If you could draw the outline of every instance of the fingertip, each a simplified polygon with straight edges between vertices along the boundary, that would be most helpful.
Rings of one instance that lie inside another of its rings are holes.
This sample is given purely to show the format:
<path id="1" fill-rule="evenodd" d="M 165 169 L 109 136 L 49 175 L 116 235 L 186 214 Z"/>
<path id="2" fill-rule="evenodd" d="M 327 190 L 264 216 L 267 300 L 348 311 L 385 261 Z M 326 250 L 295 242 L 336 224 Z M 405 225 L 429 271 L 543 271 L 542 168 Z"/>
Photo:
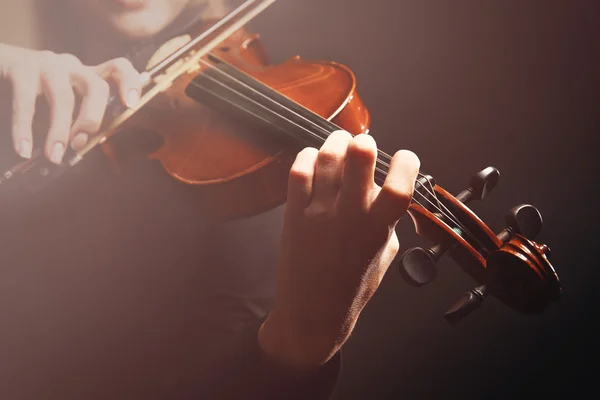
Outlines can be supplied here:
<path id="1" fill-rule="evenodd" d="M 298 153 L 295 161 L 292 166 L 289 174 L 288 189 L 288 204 L 294 209 L 307 206 L 310 200 L 311 195 L 316 163 L 319 152 L 317 149 L 308 147 Z"/>
<path id="2" fill-rule="evenodd" d="M 312 180 L 314 175 L 314 171 L 318 154 L 319 153 L 317 149 L 308 147 L 304 149 L 298 153 L 296 159 L 291 168 L 289 176 L 290 180 L 290 183 L 303 183 L 308 180 Z"/>
<path id="3" fill-rule="evenodd" d="M 74 151 L 78 151 L 85 147 L 85 146 L 88 142 L 89 138 L 89 134 L 83 132 L 74 136 L 71 142 L 71 147 Z"/>
<path id="4" fill-rule="evenodd" d="M 22 138 L 18 143 L 17 147 L 17 151 L 19 155 L 23 158 L 28 159 L 30 159 L 32 155 L 32 144 L 31 139 L 26 138 Z"/>
<path id="5" fill-rule="evenodd" d="M 296 157 L 296 161 L 299 161 L 308 159 L 312 157 L 317 157 L 319 150 L 313 147 L 306 147 L 299 152 Z"/>
<path id="6" fill-rule="evenodd" d="M 330 135 L 330 137 L 337 136 L 338 136 L 345 139 L 350 140 L 353 138 L 353 135 L 347 131 L 345 130 L 340 129 L 333 131 Z"/>
<path id="7" fill-rule="evenodd" d="M 421 166 L 421 162 L 418 156 L 413 152 L 409 150 L 404 149 L 396 152 L 395 157 L 402 161 L 403 164 L 412 168 L 412 170 L 418 172 Z"/>
<path id="8" fill-rule="evenodd" d="M 381 189 L 378 194 L 374 211 L 385 224 L 394 224 L 406 211 L 410 205 L 414 191 L 415 180 L 417 178 L 420 166 L 420 161 L 418 157 L 414 152 L 407 150 L 399 150 L 394 155 L 391 161 L 389 172 Z"/>
<path id="9" fill-rule="evenodd" d="M 141 97 L 142 89 L 144 85 L 144 79 L 149 79 L 144 77 L 136 71 L 132 71 L 131 73 L 127 74 L 123 73 L 121 79 L 118 83 L 121 89 L 121 95 L 123 102 L 128 108 L 132 109 L 136 108 L 139 104 Z"/>
<path id="10" fill-rule="evenodd" d="M 13 140 L 13 147 L 15 152 L 21 157 L 26 159 L 30 159 L 32 157 L 32 153 L 33 149 L 32 142 L 30 138 L 21 136 L 22 135 L 16 135 Z"/>
<path id="11" fill-rule="evenodd" d="M 313 171 L 319 152 L 316 148 L 308 147 L 300 151 L 297 155 L 292 167 L 292 173 L 298 171 L 300 172 Z"/>
<path id="12" fill-rule="evenodd" d="M 403 150 L 398 150 L 396 154 L 406 160 L 410 161 L 412 164 L 420 166 L 420 160 L 418 156 L 413 152 L 409 150 L 405 149 L 401 149 Z"/>
<path id="13" fill-rule="evenodd" d="M 49 142 L 46 146 L 45 152 L 47 157 L 49 161 L 59 166 L 62 162 L 64 154 L 66 147 L 61 141 L 56 141 L 54 142 Z"/>
<path id="14" fill-rule="evenodd" d="M 353 138 L 353 140 L 349 143 L 347 152 L 349 157 L 357 157 L 365 161 L 371 161 L 376 158 L 377 154 L 377 146 L 375 140 L 371 136 L 364 134 L 359 134 Z"/>
<path id="15" fill-rule="evenodd" d="M 353 137 L 354 141 L 361 144 L 370 146 L 375 147 L 376 147 L 376 141 L 373 136 L 370 135 L 365 133 L 361 133 Z"/>
<path id="16" fill-rule="evenodd" d="M 145 71 L 140 74 L 140 83 L 141 87 L 145 87 L 146 86 L 150 83 L 150 78 L 151 80 L 150 74 L 146 71 Z"/>
<path id="17" fill-rule="evenodd" d="M 131 109 L 135 108 L 139 104 L 140 98 L 140 92 L 138 89 L 134 88 L 128 88 L 130 89 L 125 89 L 124 93 L 122 95 L 124 103 L 127 107 Z"/>

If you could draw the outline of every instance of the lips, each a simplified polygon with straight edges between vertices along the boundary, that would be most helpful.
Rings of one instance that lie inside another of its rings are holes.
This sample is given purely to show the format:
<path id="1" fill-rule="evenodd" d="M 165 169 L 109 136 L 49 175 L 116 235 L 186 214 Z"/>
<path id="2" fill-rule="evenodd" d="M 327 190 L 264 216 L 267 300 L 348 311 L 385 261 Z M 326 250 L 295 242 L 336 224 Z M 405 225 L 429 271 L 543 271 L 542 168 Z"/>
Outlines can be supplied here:
<path id="1" fill-rule="evenodd" d="M 113 3 L 123 9 L 130 10 L 138 10 L 144 7 L 145 7 L 146 3 L 147 0 L 111 0 Z"/>

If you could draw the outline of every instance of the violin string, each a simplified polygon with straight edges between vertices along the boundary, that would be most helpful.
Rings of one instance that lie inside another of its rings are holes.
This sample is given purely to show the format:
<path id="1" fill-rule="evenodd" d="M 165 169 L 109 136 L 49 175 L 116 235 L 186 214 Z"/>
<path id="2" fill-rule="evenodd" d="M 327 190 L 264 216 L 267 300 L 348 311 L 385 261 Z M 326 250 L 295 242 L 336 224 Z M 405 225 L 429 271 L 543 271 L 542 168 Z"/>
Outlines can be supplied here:
<path id="1" fill-rule="evenodd" d="M 316 117 L 330 125 L 332 130 L 330 131 L 298 113 L 283 104 L 277 102 L 273 99 L 241 81 L 232 75 L 212 64 L 200 59 L 199 61 L 210 69 L 215 71 L 231 79 L 240 85 L 244 86 L 252 92 L 257 94 L 281 107 L 286 111 L 295 115 L 306 121 L 311 128 L 321 131 L 326 136 L 321 136 L 318 132 L 312 131 L 298 123 L 291 120 L 281 114 L 275 113 L 279 118 L 283 118 L 298 127 L 307 132 L 313 137 L 318 138 L 321 145 L 334 130 L 342 130 L 342 128 L 316 114 L 313 112 L 304 108 L 311 116 Z M 429 179 L 423 173 L 419 172 L 419 176 L 423 178 L 431 187 L 431 191 L 417 180 L 415 187 L 415 191 L 437 211 L 451 222 L 455 224 L 467 235 L 484 249 L 486 248 L 479 241 L 438 198 Z M 380 159 L 381 158 L 391 161 L 391 156 L 382 151 L 377 149 L 378 154 L 375 171 L 381 175 L 380 182 L 382 186 L 389 171 L 390 164 Z M 222 86 L 236 94 L 245 98 L 249 101 L 271 112 L 275 112 L 262 104 L 249 98 L 239 91 L 208 75 L 203 70 L 200 74 Z M 246 112 L 250 112 L 237 104 L 228 100 L 205 88 L 205 90 L 215 95 Z M 428 197 L 419 190 L 420 186 L 424 189 L 426 193 L 435 199 L 438 205 L 434 204 Z M 412 200 L 418 205 L 426 209 L 413 195 Z M 266 122 L 272 123 L 254 113 L 250 113 Z M 255 81 L 266 88 L 270 89 L 260 82 Z M 220 60 L 223 64 L 229 65 L 221 60 Z M 196 84 L 193 80 L 191 84 Z"/>
<path id="2" fill-rule="evenodd" d="M 311 136 L 319 138 L 321 144 L 331 132 L 320 126 L 316 122 L 311 120 L 283 104 L 277 102 L 274 98 L 270 97 L 242 81 L 235 76 L 217 66 L 200 59 L 200 61 L 211 70 L 215 70 L 222 75 L 250 90 L 252 94 L 259 94 L 261 97 L 308 122 L 311 127 L 316 128 L 326 135 L 324 137 L 304 127 L 301 128 L 308 132 Z M 485 246 L 477 239 L 439 199 L 430 180 L 423 173 L 419 173 L 431 187 L 431 191 L 424 185 L 416 186 L 416 192 L 420 195 L 444 216 L 455 224 L 481 247 L 486 250 Z M 250 98 L 234 88 L 229 86 L 225 83 L 215 79 L 203 72 L 201 74 L 219 85 L 248 100 L 271 112 L 277 112 Z M 322 123 L 326 123 L 332 126 L 332 130 L 341 128 L 309 110 L 301 108 L 312 117 L 319 119 Z M 382 184 L 389 169 L 389 164 L 384 162 L 378 162 L 384 165 L 383 169 L 377 166 L 376 171 L 383 175 Z M 217 60 L 223 65 L 230 68 L 237 73 L 243 74 L 243 72 L 238 70 L 224 61 L 211 54 L 211 57 Z M 438 205 L 432 204 L 430 200 L 422 193 L 417 188 L 422 187 L 429 195 L 435 199 Z M 262 89 L 271 90 L 263 84 L 250 77 L 257 85 L 263 86 Z M 284 97 L 285 101 L 290 101 L 295 106 L 302 107 L 288 98 Z M 388 157 L 390 156 L 378 150 L 379 153 L 382 153 Z M 298 123 L 293 123 L 297 126 L 301 127 Z M 272 94 L 273 97 L 279 94 Z M 290 122 L 294 121 L 285 118 Z"/>
<path id="3" fill-rule="evenodd" d="M 334 130 L 341 130 L 341 128 L 334 123 L 327 120 L 287 98 L 283 97 L 285 101 L 289 101 L 292 105 L 297 107 L 308 115 L 321 121 L 322 124 L 331 126 L 328 130 L 298 112 L 294 111 L 291 107 L 287 107 L 283 104 L 277 103 L 273 97 L 280 94 L 272 94 L 270 97 L 242 81 L 232 74 L 231 74 L 219 67 L 203 60 L 199 61 L 212 70 L 213 70 L 247 88 L 253 93 L 257 93 L 264 98 L 273 103 L 284 108 L 285 111 L 292 113 L 316 127 L 325 134 L 325 138 L 310 132 L 314 136 L 318 136 L 322 143 Z M 425 185 L 423 189 L 436 200 L 439 208 L 445 209 L 446 213 L 453 216 L 455 220 L 459 220 L 452 213 L 439 199 L 434 190 L 430 180 L 423 173 L 419 172 L 419 176 L 425 178 L 431 188 L 431 192 Z M 382 182 L 385 180 L 386 170 L 389 172 L 390 164 L 383 161 L 379 158 L 386 158 L 391 161 L 391 157 L 377 148 L 379 155 L 376 162 L 383 165 L 383 168 L 378 168 L 376 171 L 383 175 Z M 253 79 L 213 54 L 209 56 L 218 61 L 219 64 L 231 69 L 236 73 L 238 73 L 245 77 L 251 78 L 257 85 L 265 87 L 265 85 Z M 453 221 L 464 230 L 469 230 L 457 221 Z M 226 86 L 222 82 L 218 81 L 222 86 Z M 236 92 L 236 90 L 228 88 Z"/>
<path id="4" fill-rule="evenodd" d="M 322 117 L 307 109 L 294 101 L 294 105 L 301 107 L 308 112 L 311 117 L 316 117 L 323 123 L 329 126 L 329 130 L 317 124 L 313 121 L 284 105 L 275 101 L 261 92 L 241 81 L 234 76 L 230 74 L 218 67 L 204 60 L 198 60 L 208 67 L 233 80 L 244 86 L 253 92 L 259 94 L 264 98 L 283 107 L 288 111 L 305 120 L 310 124 L 315 126 L 325 134 L 325 138 L 318 136 L 323 142 L 327 136 L 328 136 L 336 130 L 343 130 L 343 129 L 331 121 Z M 392 157 L 379 149 L 377 149 L 378 155 L 376 162 L 389 169 Z M 213 54 L 209 55 L 220 63 L 230 68 L 235 69 L 235 68 L 223 60 Z M 289 101 L 292 101 L 288 98 L 285 98 Z M 237 72 L 241 72 L 238 69 Z M 260 84 L 264 86 L 261 82 Z"/>
<path id="5" fill-rule="evenodd" d="M 326 135 L 322 136 L 315 132 L 306 130 L 314 137 L 318 137 L 321 145 L 330 134 L 335 130 L 342 130 L 342 128 L 327 120 L 308 110 L 312 116 L 315 116 L 333 127 L 332 130 L 328 130 L 282 104 L 277 102 L 264 94 L 241 81 L 232 75 L 210 63 L 200 59 L 201 63 L 227 77 L 246 87 L 246 88 L 268 100 L 282 107 L 287 111 L 290 112 L 303 119 Z M 390 165 L 380 158 L 391 160 L 390 156 L 378 149 L 377 150 L 379 154 L 375 163 L 383 165 L 383 168 L 378 168 L 378 172 L 384 174 L 386 173 L 385 169 L 389 170 Z M 243 94 L 219 81 L 214 79 L 203 73 L 201 74 L 239 95 L 243 95 Z M 261 103 L 253 101 L 256 105 Z M 251 101 L 247 96 L 243 96 Z"/>
<path id="6" fill-rule="evenodd" d="M 213 95 L 230 104 L 241 109 L 242 109 L 241 105 L 232 101 L 205 87 L 202 87 L 202 90 Z M 486 251 L 488 250 L 485 247 L 466 227 L 460 230 L 469 236 L 469 237 Z M 277 126 L 275 123 L 257 114 L 246 109 L 243 109 L 246 112 L 263 121 L 275 126 Z M 444 212 L 443 210 L 437 209 L 440 213 L 450 220 L 458 225 L 462 225 Z M 421 193 L 417 191 L 423 198 L 426 202 L 427 201 L 435 210 L 436 206 L 429 198 L 425 196 Z M 413 197 L 412 200 L 418 205 L 426 209 L 426 207 L 420 201 Z M 302 129 L 306 130 L 306 128 L 300 126 L 291 121 L 287 120 L 294 124 Z M 422 186 L 418 181 L 416 188 Z"/>
<path id="7" fill-rule="evenodd" d="M 441 203 L 434 191 L 430 181 L 426 179 L 432 188 L 431 192 L 426 186 L 422 185 L 417 181 L 416 190 L 435 210 L 452 222 L 463 232 L 484 249 L 487 250 L 483 244 L 461 223 L 458 220 L 446 206 Z M 314 128 L 315 127 L 327 136 L 321 136 L 317 133 L 310 130 L 297 123 L 286 118 L 282 115 L 278 114 L 278 116 L 283 118 L 305 131 L 307 131 L 311 136 L 316 137 L 322 142 L 332 133 L 327 131 L 312 121 L 299 114 L 282 104 L 276 103 L 279 106 L 305 120 Z M 272 102 L 276 101 L 265 95 L 259 91 L 242 82 L 232 75 L 213 65 L 203 60 L 200 61 L 209 68 L 222 74 L 242 85 L 253 92 Z M 203 76 L 220 85 L 260 107 L 272 112 L 268 107 L 254 100 L 249 98 L 244 94 L 220 81 L 217 80 L 203 72 L 200 72 Z M 204 90 L 241 109 L 241 105 L 234 103 L 211 90 L 207 88 L 203 87 Z M 375 170 L 385 176 L 389 171 L 389 163 L 382 162 L 384 169 L 377 166 Z M 428 194 L 435 198 L 439 205 L 434 204 L 430 199 L 417 189 L 422 186 Z M 424 206 L 418 202 L 413 195 L 413 200 L 422 207 Z M 260 118 L 256 113 L 250 113 L 253 115 Z M 422 173 L 418 173 L 422 176 L 426 178 Z M 264 122 L 266 119 L 261 118 Z M 243 111 L 249 112 L 247 109 Z M 388 171 L 384 170 L 387 167 Z M 446 209 L 445 212 L 442 208 Z"/>
<path id="8" fill-rule="evenodd" d="M 434 191 L 430 181 L 426 178 L 433 190 L 429 191 L 426 186 L 418 185 L 423 187 L 428 194 L 432 195 L 441 207 L 434 204 L 417 189 L 417 192 L 438 211 L 456 225 L 463 232 L 467 235 L 482 248 L 487 251 L 484 245 L 461 223 L 458 220 L 446 206 L 441 203 Z M 201 61 L 212 70 L 215 70 L 231 79 L 239 84 L 244 86 L 252 91 L 252 93 L 257 93 L 271 102 L 298 116 L 307 121 L 310 125 L 315 126 L 323 132 L 322 128 L 312 121 L 300 115 L 284 105 L 279 103 L 257 90 L 240 81 L 236 77 L 209 63 Z M 202 75 L 221 86 L 222 86 L 238 95 L 243 97 L 262 108 L 266 109 L 271 112 L 275 112 L 262 104 L 250 98 L 237 90 L 214 78 L 203 72 Z M 321 143 L 326 139 L 321 136 L 294 122 L 284 117 L 280 114 L 276 114 L 297 126 L 306 131 L 310 134 L 319 138 Z M 377 166 L 376 170 L 385 176 L 386 172 Z M 241 107 L 220 96 L 218 96 L 222 99 L 235 106 Z M 309 115 L 313 115 L 320 119 L 321 117 L 311 112 Z M 324 131 L 326 136 L 331 133 L 327 131 Z M 205 88 L 214 95 L 216 93 Z"/>
<path id="9" fill-rule="evenodd" d="M 341 130 L 341 128 L 334 123 L 322 117 L 294 102 L 293 104 L 300 107 L 312 117 L 316 117 L 323 123 L 330 125 L 330 131 L 322 127 L 306 117 L 282 104 L 278 104 L 275 100 L 236 78 L 235 76 L 214 65 L 203 60 L 199 60 L 209 68 L 217 71 L 221 74 L 229 78 L 251 90 L 252 92 L 257 93 L 268 100 L 282 107 L 287 111 L 292 113 L 308 122 L 319 129 L 325 134 L 325 138 L 318 136 L 322 143 L 327 136 L 331 134 L 333 130 Z M 377 148 L 378 156 L 375 162 L 384 166 L 376 170 L 385 176 L 385 170 L 389 171 L 390 164 L 381 159 L 391 160 L 391 156 Z M 444 204 L 440 202 L 430 181 L 421 171 L 418 176 L 425 178 L 429 183 L 431 190 L 430 192 L 425 185 L 424 189 L 437 200 L 439 206 L 446 208 L 446 212 L 451 214 Z M 239 73 L 243 73 L 213 54 L 209 55 L 225 66 L 233 69 Z M 284 98 L 288 101 L 293 102 L 288 98 Z M 256 84 L 265 85 L 259 82 Z M 381 180 L 383 184 L 384 179 Z M 224 86 L 221 82 L 221 86 Z"/>

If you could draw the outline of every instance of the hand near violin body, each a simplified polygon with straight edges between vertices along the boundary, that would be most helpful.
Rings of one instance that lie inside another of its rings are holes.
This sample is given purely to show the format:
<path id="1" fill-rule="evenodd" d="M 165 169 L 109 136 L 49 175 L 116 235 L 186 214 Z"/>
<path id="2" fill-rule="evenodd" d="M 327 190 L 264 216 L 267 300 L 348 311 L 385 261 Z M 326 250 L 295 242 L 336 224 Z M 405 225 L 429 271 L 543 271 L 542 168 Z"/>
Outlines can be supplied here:
<path id="1" fill-rule="evenodd" d="M 418 158 L 410 151 L 399 151 L 393 158 L 388 176 L 383 187 L 376 186 L 374 179 L 377 151 L 375 142 L 370 136 L 362 134 L 353 138 L 348 132 L 337 131 L 330 136 L 320 150 L 308 148 L 299 153 L 291 171 L 277 281 L 276 305 L 259 331 L 259 341 L 264 351 L 275 359 L 287 365 L 302 369 L 313 369 L 327 362 L 340 348 L 350 335 L 362 310 L 377 289 L 387 269 L 399 250 L 399 242 L 395 232 L 396 223 L 409 207 L 420 165 Z"/>
<path id="2" fill-rule="evenodd" d="M 115 59 L 96 66 L 86 66 L 75 56 L 68 54 L 58 54 L 48 51 L 37 51 L 0 44 L 0 78 L 9 80 L 12 86 L 13 98 L 13 114 L 12 135 L 15 152 L 24 158 L 31 158 L 34 145 L 32 127 L 34 116 L 37 112 L 36 103 L 39 96 L 44 96 L 49 106 L 49 129 L 43 147 L 45 156 L 53 163 L 60 164 L 68 144 L 75 149 L 83 147 L 90 137 L 98 133 L 105 113 L 110 94 L 111 84 L 118 88 L 121 100 L 127 107 L 135 107 L 140 98 L 142 78 L 129 61 L 124 58 Z"/>

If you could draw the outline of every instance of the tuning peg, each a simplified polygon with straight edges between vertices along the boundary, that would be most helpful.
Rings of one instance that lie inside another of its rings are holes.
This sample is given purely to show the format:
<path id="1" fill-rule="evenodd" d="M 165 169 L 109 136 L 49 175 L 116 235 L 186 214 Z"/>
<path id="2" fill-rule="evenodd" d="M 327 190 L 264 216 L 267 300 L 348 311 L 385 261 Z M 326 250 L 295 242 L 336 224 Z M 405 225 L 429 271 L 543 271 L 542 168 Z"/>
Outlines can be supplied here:
<path id="1" fill-rule="evenodd" d="M 507 228 L 497 235 L 500 240 L 504 243 L 508 242 L 514 234 L 519 234 L 531 240 L 535 239 L 542 229 L 543 221 L 541 214 L 534 206 L 524 204 L 515 207 L 510 210 L 505 219 Z"/>
<path id="2" fill-rule="evenodd" d="M 480 286 L 463 294 L 453 306 L 445 313 L 445 317 L 448 322 L 454 324 L 460 321 L 478 308 L 480 308 L 483 301 L 488 296 L 488 290 L 486 286 Z"/>
<path id="3" fill-rule="evenodd" d="M 432 282 L 437 277 L 437 269 L 435 264 L 447 250 L 444 245 L 437 245 L 432 247 L 426 248 L 415 247 L 408 250 L 403 254 L 400 260 L 399 270 L 401 275 L 408 284 L 418 287 Z"/>
<path id="4" fill-rule="evenodd" d="M 529 239 L 535 239 L 541 231 L 543 224 L 543 220 L 540 212 L 534 206 L 528 205 L 522 205 L 512 208 L 506 218 L 506 222 L 507 226 L 512 226 L 515 232 L 524 236 Z"/>
<path id="5" fill-rule="evenodd" d="M 459 194 L 456 198 L 463 203 L 466 203 L 472 200 L 483 200 L 497 184 L 500 176 L 499 171 L 493 167 L 487 167 L 473 176 L 470 181 L 469 187 Z"/>

